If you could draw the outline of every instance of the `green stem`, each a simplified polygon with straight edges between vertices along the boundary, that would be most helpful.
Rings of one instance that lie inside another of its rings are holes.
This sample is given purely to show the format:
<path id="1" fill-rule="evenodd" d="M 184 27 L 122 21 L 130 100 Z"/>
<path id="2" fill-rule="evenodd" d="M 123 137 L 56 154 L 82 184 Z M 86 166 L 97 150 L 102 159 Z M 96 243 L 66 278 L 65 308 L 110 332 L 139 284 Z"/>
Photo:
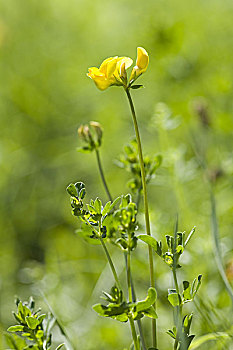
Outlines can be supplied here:
<path id="1" fill-rule="evenodd" d="M 118 277 L 113 263 L 109 253 L 105 244 L 103 240 L 101 234 L 99 237 L 104 250 L 108 260 L 110 266 L 116 282 L 118 289 L 122 291 L 121 285 Z M 131 330 L 132 335 L 134 344 L 135 350 L 140 350 L 138 344 L 137 336 L 135 327 L 134 322 L 131 316 L 130 315 L 129 319 Z M 129 289 L 131 292 L 129 292 L 131 296 L 131 301 L 132 303 L 132 291 L 130 286 Z M 128 270 L 127 272 L 127 277 L 128 275 Z M 129 272 L 129 277 L 130 275 L 130 270 Z M 129 300 L 130 302 L 130 299 Z"/>
<path id="2" fill-rule="evenodd" d="M 130 272 L 131 266 L 130 267 L 131 263 L 131 259 L 130 250 L 128 247 L 127 260 L 127 280 L 128 292 L 128 296 L 129 302 L 132 302 L 132 295 L 131 278 L 131 270 Z"/>
<path id="3" fill-rule="evenodd" d="M 172 269 L 173 275 L 173 276 L 175 287 L 177 293 L 179 294 L 179 289 L 177 277 L 176 273 L 176 269 L 174 268 Z"/>
<path id="4" fill-rule="evenodd" d="M 138 146 L 139 158 L 141 173 L 143 191 L 144 199 L 145 221 L 146 225 L 146 231 L 147 235 L 151 235 L 150 226 L 149 212 L 147 194 L 146 181 L 144 163 L 140 135 L 137 121 L 136 114 L 134 106 L 130 92 L 128 88 L 125 89 L 126 92 L 130 107 L 132 115 L 136 138 Z M 155 285 L 154 275 L 153 260 L 153 256 L 152 249 L 149 245 L 148 248 L 149 257 L 150 279 L 150 284 L 153 288 Z M 156 322 L 156 320 L 152 318 L 152 331 L 153 347 L 157 348 Z M 155 303 L 154 306 L 155 308 Z"/>
<path id="5" fill-rule="evenodd" d="M 132 296 L 131 277 L 131 254 L 130 249 L 128 246 L 127 257 L 127 277 L 128 295 L 128 300 L 131 304 L 132 302 Z M 135 350 L 140 350 L 139 347 L 136 331 L 134 321 L 131 315 L 129 318 L 131 329 L 134 345 Z M 128 244 L 130 247 L 130 233 L 128 236 L 129 238 Z"/>
<path id="6" fill-rule="evenodd" d="M 97 162 L 101 178 L 102 181 L 107 195 L 110 201 L 112 202 L 113 200 L 108 187 L 106 182 L 102 166 L 100 158 L 99 150 L 97 149 L 95 149 L 96 153 Z"/>
<path id="7" fill-rule="evenodd" d="M 182 330 L 182 306 L 180 305 L 176 307 L 177 313 L 177 320 L 175 321 L 177 329 L 177 333 L 174 345 L 174 350 L 177 349 L 180 336 L 181 336 Z M 174 267 L 173 266 L 172 270 L 175 287 L 177 293 L 179 296 L 179 287 L 176 272 L 176 268 Z"/>
<path id="8" fill-rule="evenodd" d="M 137 336 L 135 327 L 134 322 L 131 316 L 130 315 L 129 319 L 131 330 L 133 339 L 134 345 L 135 350 L 140 350 L 139 347 Z"/>
<path id="9" fill-rule="evenodd" d="M 107 183 L 105 179 L 104 172 L 102 166 L 100 157 L 98 149 L 96 149 L 96 155 L 98 167 L 100 173 L 101 179 L 103 183 L 106 193 L 110 201 L 112 201 L 112 199 Z M 141 320 L 137 320 L 138 327 L 142 344 L 143 350 L 146 350 L 146 346 L 142 327 Z M 129 275 L 132 294 L 132 298 L 134 302 L 136 301 L 136 297 L 133 284 L 132 276 L 131 274 Z M 127 257 L 126 255 L 125 262 L 127 274 L 127 279 L 128 277 L 128 270 Z M 138 197 L 138 201 L 140 201 L 140 193 L 139 191 Z"/>
<path id="10" fill-rule="evenodd" d="M 142 189 L 140 185 L 140 188 L 138 190 L 136 203 L 137 207 L 137 211 L 139 211 L 139 207 L 141 198 L 141 189 Z"/>
<path id="11" fill-rule="evenodd" d="M 106 246 L 103 239 L 102 238 L 101 234 L 100 237 L 99 235 L 100 241 L 104 250 L 109 263 L 111 269 L 117 286 L 119 290 L 122 290 L 120 282 L 115 268 L 113 262 Z"/>
<path id="12" fill-rule="evenodd" d="M 215 257 L 217 265 L 217 267 L 223 282 L 228 293 L 231 299 L 232 306 L 233 308 L 233 290 L 227 278 L 224 267 L 222 255 L 220 245 L 219 230 L 217 217 L 216 208 L 216 203 L 213 191 L 211 185 L 209 185 L 210 191 L 211 211 L 212 231 L 213 238 L 214 242 Z"/>
<path id="13" fill-rule="evenodd" d="M 91 227 L 92 231 L 94 231 L 99 238 L 105 253 L 111 269 L 118 289 L 122 291 L 121 285 L 119 279 L 114 265 L 110 255 L 102 237 L 101 233 L 100 233 L 94 228 L 93 227 L 88 221 L 88 220 L 85 219 L 85 223 L 90 227 Z"/>
<path id="14" fill-rule="evenodd" d="M 143 331 L 141 319 L 139 319 L 138 321 L 137 319 L 137 324 L 140 336 L 141 343 L 142 347 L 143 350 L 147 350 L 146 342 L 145 339 Z M 132 292 L 132 301 L 135 302 L 136 302 L 137 299 L 134 286 L 132 274 L 130 272 L 130 280 Z M 128 274 L 128 269 L 127 254 L 128 253 L 124 252 L 125 262 L 126 270 Z M 128 279 L 128 276 L 127 277 Z"/>

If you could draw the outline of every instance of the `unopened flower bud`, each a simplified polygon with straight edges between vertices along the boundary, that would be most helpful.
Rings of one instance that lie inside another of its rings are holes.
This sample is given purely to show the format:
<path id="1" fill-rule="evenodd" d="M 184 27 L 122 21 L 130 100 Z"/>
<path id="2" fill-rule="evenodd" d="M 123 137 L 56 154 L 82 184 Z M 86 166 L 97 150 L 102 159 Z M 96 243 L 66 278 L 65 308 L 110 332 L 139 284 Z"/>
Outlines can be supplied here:
<path id="1" fill-rule="evenodd" d="M 119 74 L 120 72 L 120 77 L 123 82 L 123 83 L 127 84 L 127 76 L 125 62 L 121 62 L 123 63 L 121 64 Z"/>
<path id="2" fill-rule="evenodd" d="M 88 125 L 81 125 L 78 129 L 78 134 L 81 139 L 85 142 L 87 143 L 92 147 L 93 147 L 95 143 L 94 144 L 94 140 L 89 127 Z"/>
<path id="3" fill-rule="evenodd" d="M 80 126 L 78 129 L 78 133 L 79 137 L 85 141 L 86 143 L 87 141 L 84 131 L 84 127 L 85 126 L 81 125 Z"/>
<path id="4" fill-rule="evenodd" d="M 134 66 L 134 67 L 131 74 L 130 81 L 133 81 L 137 79 L 140 75 L 146 71 L 149 63 L 149 57 L 147 52 L 144 48 L 140 47 L 138 47 L 137 50 L 137 55 L 136 66 Z"/>
<path id="5" fill-rule="evenodd" d="M 81 139 L 89 145 L 81 148 L 80 149 L 80 150 L 91 151 L 98 148 L 101 144 L 103 131 L 101 125 L 97 122 L 93 121 L 88 124 L 84 125 L 81 125 L 78 129 L 78 134 Z"/>
<path id="6" fill-rule="evenodd" d="M 103 130 L 101 124 L 97 122 L 93 121 L 92 122 L 91 120 L 90 125 L 93 129 L 94 133 L 95 132 L 97 147 L 99 147 L 101 144 L 102 140 Z"/>

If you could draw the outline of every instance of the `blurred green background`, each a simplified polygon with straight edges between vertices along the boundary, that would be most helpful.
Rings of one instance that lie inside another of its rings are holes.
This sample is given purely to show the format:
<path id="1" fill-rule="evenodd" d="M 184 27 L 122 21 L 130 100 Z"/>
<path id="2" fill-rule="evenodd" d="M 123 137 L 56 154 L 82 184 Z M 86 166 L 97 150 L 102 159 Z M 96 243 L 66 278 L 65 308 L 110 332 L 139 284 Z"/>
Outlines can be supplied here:
<path id="1" fill-rule="evenodd" d="M 94 119 L 104 126 L 104 141 L 101 153 L 106 175 L 114 196 L 129 192 L 126 183 L 130 176 L 115 165 L 114 160 L 122 151 L 123 147 L 134 135 L 129 109 L 123 89 L 113 87 L 101 93 L 85 75 L 89 66 L 99 66 L 104 58 L 114 55 L 136 57 L 136 46 L 144 46 L 150 54 L 150 63 L 147 73 L 139 79 L 147 88 L 133 92 L 145 153 L 150 155 L 159 154 L 163 155 L 163 164 L 149 188 L 149 195 L 153 235 L 160 240 L 166 232 L 171 234 L 178 211 L 180 230 L 189 231 L 196 224 L 197 230 L 193 241 L 183 259 L 183 269 L 178 278 L 194 279 L 200 272 L 204 277 L 197 304 L 186 310 L 194 311 L 193 331 L 200 335 L 212 331 L 227 331 L 230 317 L 230 301 L 216 267 L 211 236 L 209 193 L 204 173 L 197 159 L 197 152 L 205 153 L 208 165 L 207 173 L 212 180 L 216 197 L 222 250 L 228 278 L 233 282 L 233 242 L 232 238 L 233 214 L 232 188 L 233 162 L 233 108 L 232 89 L 233 67 L 233 0 L 195 0 L 190 2 L 182 0 L 117 0 L 68 0 L 1 0 L 0 5 L 0 194 L 0 324 L 3 331 L 13 322 L 11 312 L 15 294 L 24 299 L 33 294 L 38 304 L 48 311 L 41 294 L 42 290 L 78 349 L 122 349 L 130 345 L 130 334 L 127 325 L 99 318 L 90 307 L 98 301 L 102 290 L 110 288 L 113 282 L 101 248 L 88 245 L 73 233 L 79 222 L 71 215 L 69 200 L 64 188 L 71 182 L 81 180 L 85 182 L 89 198 L 101 197 L 103 201 L 107 200 L 97 169 L 94 154 L 80 154 L 75 150 L 80 144 L 76 131 L 80 124 Z M 171 349 L 171 342 L 165 331 L 172 326 L 172 314 L 166 298 L 167 288 L 172 287 L 171 275 L 166 266 L 156 259 L 156 275 L 159 299 L 158 308 L 159 319 L 158 324 L 161 349 Z M 147 272 L 147 250 L 141 243 L 133 258 L 133 269 L 139 297 L 143 297 L 150 281 Z M 124 269 L 118 252 L 112 251 L 119 272 Z"/>

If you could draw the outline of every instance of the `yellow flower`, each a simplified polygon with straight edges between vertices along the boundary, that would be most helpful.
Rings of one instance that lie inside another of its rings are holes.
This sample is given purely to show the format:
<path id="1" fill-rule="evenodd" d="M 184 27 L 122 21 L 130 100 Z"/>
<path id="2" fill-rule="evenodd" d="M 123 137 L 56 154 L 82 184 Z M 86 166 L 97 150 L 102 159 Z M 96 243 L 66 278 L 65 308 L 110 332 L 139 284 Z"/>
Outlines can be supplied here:
<path id="1" fill-rule="evenodd" d="M 122 79 L 121 67 L 124 65 L 124 69 L 125 69 L 129 68 L 132 64 L 133 62 L 131 58 L 127 57 L 122 57 L 114 56 L 116 57 L 112 57 L 105 59 L 99 68 L 95 67 L 93 67 L 89 68 L 87 75 L 88 76 L 93 80 L 96 85 L 100 90 L 104 90 L 108 88 L 109 86 L 114 85 L 124 85 Z"/>
<path id="2" fill-rule="evenodd" d="M 140 47 L 138 47 L 137 50 L 137 55 L 136 66 L 134 66 L 134 67 L 131 74 L 130 80 L 134 80 L 140 75 L 146 71 L 149 63 L 149 56 L 147 52 L 144 48 Z"/>

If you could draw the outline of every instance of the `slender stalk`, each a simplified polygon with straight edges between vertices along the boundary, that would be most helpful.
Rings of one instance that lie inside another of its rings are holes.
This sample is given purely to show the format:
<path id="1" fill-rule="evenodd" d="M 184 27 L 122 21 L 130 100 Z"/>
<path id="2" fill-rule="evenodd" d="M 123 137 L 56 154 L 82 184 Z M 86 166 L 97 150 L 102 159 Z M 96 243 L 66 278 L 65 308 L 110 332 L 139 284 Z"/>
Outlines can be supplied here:
<path id="1" fill-rule="evenodd" d="M 59 319 L 58 319 L 56 314 L 52 308 L 52 307 L 49 303 L 49 302 L 44 293 L 41 289 L 39 289 L 39 293 L 40 293 L 45 303 L 48 307 L 55 320 L 55 322 L 57 325 L 61 333 L 66 339 L 69 345 L 69 346 L 72 350 L 76 350 L 76 347 L 71 340 L 66 331 L 66 330 L 62 324 Z"/>
<path id="2" fill-rule="evenodd" d="M 137 207 L 137 210 L 139 210 L 139 208 L 141 197 L 141 188 L 142 190 L 141 185 L 139 189 L 138 188 L 137 197 L 136 203 Z"/>
<path id="3" fill-rule="evenodd" d="M 128 295 L 128 301 L 131 303 L 133 299 L 132 300 L 132 295 L 131 276 L 131 254 L 130 249 L 128 246 L 127 257 L 127 277 Z M 129 316 L 129 319 L 132 333 L 134 344 L 134 346 L 135 350 L 140 350 L 139 347 L 139 345 L 136 333 L 135 325 L 132 316 Z M 130 245 L 130 233 L 129 235 L 129 247 Z"/>
<path id="4" fill-rule="evenodd" d="M 214 245 L 214 254 L 217 265 L 218 270 L 226 289 L 227 293 L 228 293 L 231 300 L 232 308 L 233 306 L 233 290 L 228 280 L 225 272 L 222 254 L 220 244 L 219 228 L 217 216 L 216 206 L 216 202 L 213 190 L 212 185 L 209 178 L 206 175 L 206 178 L 208 185 L 210 199 L 211 211 L 211 216 L 212 234 Z M 208 165 L 205 158 L 204 152 L 202 152 L 198 151 L 197 143 L 194 138 L 194 145 L 193 147 L 198 161 L 200 165 L 205 173 L 208 171 Z"/>
<path id="5" fill-rule="evenodd" d="M 111 269 L 117 286 L 119 290 L 122 290 L 120 282 L 114 265 L 110 255 L 106 246 L 103 239 L 102 238 L 101 234 L 100 237 L 99 235 L 100 241 L 104 250 L 109 263 Z"/>
<path id="6" fill-rule="evenodd" d="M 143 350 L 147 350 L 146 342 L 145 339 L 143 331 L 141 319 L 139 319 L 138 321 L 137 319 L 137 324 L 140 336 L 141 343 L 142 347 Z M 135 302 L 136 302 L 137 299 L 134 286 L 132 274 L 130 272 L 130 280 L 132 292 L 132 301 Z M 124 255 L 125 259 L 126 271 L 128 271 L 127 253 L 125 251 Z M 128 276 L 127 277 L 128 279 Z"/>
<path id="7" fill-rule="evenodd" d="M 102 181 L 107 195 L 110 201 L 112 202 L 112 200 L 113 200 L 108 187 L 106 182 L 102 166 L 100 158 L 99 150 L 97 149 L 95 149 L 97 161 L 98 166 L 101 178 Z"/>
<path id="8" fill-rule="evenodd" d="M 176 309 L 177 313 L 175 322 L 177 329 L 177 333 L 174 345 L 174 349 L 177 349 L 179 342 L 179 338 L 182 342 L 184 341 L 182 333 L 182 305 L 180 305 L 176 307 Z M 179 289 L 177 277 L 176 271 L 176 267 L 173 267 L 172 269 L 174 282 L 176 291 L 179 296 Z"/>
<path id="9" fill-rule="evenodd" d="M 100 240 L 106 255 L 110 266 L 116 282 L 117 287 L 122 291 L 121 285 L 118 277 L 113 263 L 109 253 L 105 244 L 100 234 Z M 135 327 L 134 322 L 131 316 L 130 315 L 129 319 L 131 330 L 132 335 L 134 344 L 135 350 L 140 350 L 138 345 L 138 341 Z M 132 292 L 130 282 L 130 277 L 129 278 L 127 277 L 128 282 L 129 294 L 129 301 L 132 302 Z M 130 276 L 130 271 L 129 269 L 127 272 L 127 276 Z"/>
<path id="10" fill-rule="evenodd" d="M 135 328 L 134 322 L 132 318 L 133 317 L 129 317 L 129 320 L 131 328 L 132 335 L 133 339 L 134 345 L 135 350 L 140 350 L 139 348 L 137 336 Z"/>
<path id="11" fill-rule="evenodd" d="M 217 265 L 218 270 L 227 291 L 231 299 L 232 306 L 233 308 L 233 290 L 227 278 L 224 268 L 223 260 L 220 245 L 219 230 L 217 217 L 216 208 L 216 203 L 213 191 L 211 187 L 211 185 L 209 185 L 210 192 L 211 212 L 212 233 L 214 242 L 214 253 Z"/>
<path id="12" fill-rule="evenodd" d="M 174 268 L 172 269 L 173 275 L 173 276 L 175 287 L 177 293 L 179 294 L 179 289 L 177 277 L 176 273 L 176 269 Z"/>
<path id="13" fill-rule="evenodd" d="M 110 255 L 102 237 L 101 233 L 100 233 L 95 229 L 93 227 L 88 221 L 89 220 L 85 220 L 85 222 L 90 228 L 91 226 L 92 231 L 94 231 L 97 235 L 99 238 L 105 253 L 111 269 L 117 286 L 119 290 L 122 290 L 120 282 L 114 265 Z"/>
<path id="14" fill-rule="evenodd" d="M 99 153 L 98 149 L 96 149 L 96 155 L 98 167 L 100 173 L 101 179 L 103 183 L 106 193 L 110 201 L 112 201 L 112 197 L 106 181 L 105 178 L 103 169 Z M 138 327 L 143 350 L 145 350 L 147 349 L 143 332 L 141 320 L 137 320 L 137 323 Z M 130 273 L 130 281 L 132 293 L 132 299 L 135 303 L 136 300 L 136 297 L 132 276 Z M 125 263 L 127 274 L 128 272 L 128 267 L 127 260 L 127 256 L 125 256 Z M 138 203 L 140 200 L 140 191 L 138 197 Z"/>
<path id="15" fill-rule="evenodd" d="M 178 344 L 180 329 L 181 328 L 180 326 L 182 317 L 181 316 L 181 308 L 182 307 L 178 306 L 176 308 L 177 313 L 175 323 L 177 327 L 177 332 L 175 341 L 174 346 L 174 350 L 176 350 L 178 346 Z M 172 270 L 174 282 L 176 291 L 179 296 L 179 288 L 177 279 L 176 270 L 174 266 L 172 269 Z"/>
<path id="16" fill-rule="evenodd" d="M 140 135 L 137 121 L 136 114 L 132 98 L 130 92 L 128 88 L 125 89 L 126 92 L 130 107 L 132 115 L 136 138 L 138 146 L 139 158 L 141 173 L 143 191 L 144 199 L 145 221 L 146 225 L 146 231 L 147 235 L 151 235 L 150 226 L 149 212 L 147 194 L 146 181 L 144 163 Z M 149 257 L 150 279 L 150 284 L 153 288 L 155 285 L 154 275 L 153 260 L 153 256 L 152 249 L 149 245 L 148 248 Z M 153 347 L 157 348 L 156 322 L 156 320 L 152 318 L 152 331 Z M 154 306 L 155 308 L 155 303 Z"/>

